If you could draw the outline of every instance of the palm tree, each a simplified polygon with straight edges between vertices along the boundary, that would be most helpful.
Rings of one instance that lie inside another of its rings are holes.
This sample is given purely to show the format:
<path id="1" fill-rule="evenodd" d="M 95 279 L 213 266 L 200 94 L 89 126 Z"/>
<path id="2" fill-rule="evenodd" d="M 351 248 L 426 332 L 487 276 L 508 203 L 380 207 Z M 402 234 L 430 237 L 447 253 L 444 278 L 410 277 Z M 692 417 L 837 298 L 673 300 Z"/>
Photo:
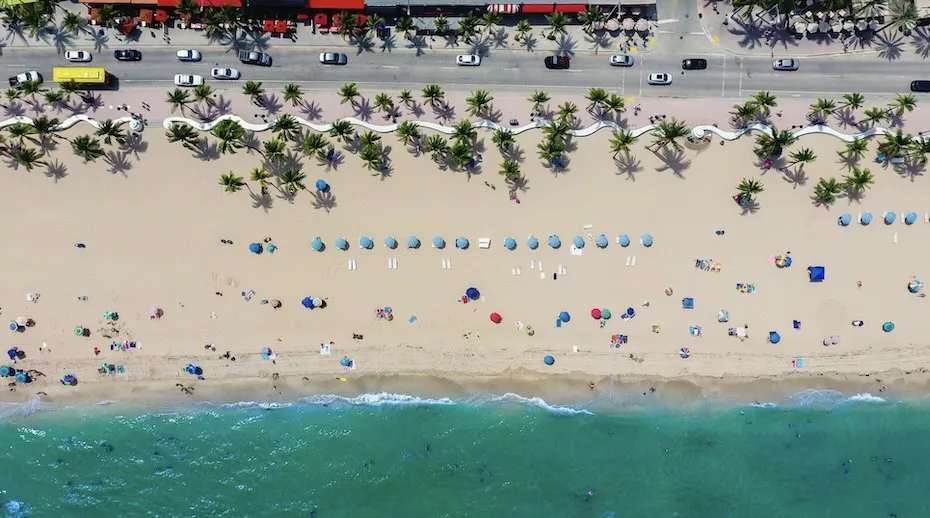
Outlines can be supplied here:
<path id="1" fill-rule="evenodd" d="M 278 180 L 282 189 L 293 195 L 299 190 L 307 189 L 304 183 L 306 176 L 299 168 L 287 168 L 279 175 Z"/>
<path id="2" fill-rule="evenodd" d="M 872 126 L 884 120 L 887 116 L 887 112 L 883 109 L 879 107 L 873 107 L 865 110 L 864 115 L 863 122 L 868 122 Z"/>
<path id="3" fill-rule="evenodd" d="M 816 102 L 810 105 L 809 111 L 809 115 L 816 120 L 824 121 L 829 115 L 831 115 L 836 108 L 836 102 L 831 99 L 817 98 Z"/>
<path id="4" fill-rule="evenodd" d="M 733 0 L 732 5 L 734 14 L 738 14 L 745 13 L 745 16 L 751 19 L 753 11 L 757 10 L 761 12 L 767 11 L 769 8 L 768 0 Z"/>
<path id="5" fill-rule="evenodd" d="M 243 140 L 245 136 L 245 130 L 237 121 L 229 119 L 222 119 L 212 130 L 212 135 L 219 140 L 218 145 L 218 150 L 223 154 L 234 154 L 239 149 L 243 148 Z"/>
<path id="6" fill-rule="evenodd" d="M 45 103 L 54 107 L 54 109 L 59 110 L 64 104 L 65 96 L 63 92 L 59 90 L 49 90 L 43 94 L 43 96 Z"/>
<path id="7" fill-rule="evenodd" d="M 367 168 L 374 171 L 381 170 L 383 162 L 383 155 L 381 149 L 375 145 L 365 145 L 360 149 L 359 157 Z"/>
<path id="8" fill-rule="evenodd" d="M 827 206 L 833 203 L 836 199 L 842 188 L 835 178 L 831 177 L 832 178 L 820 178 L 818 182 L 814 187 L 813 192 L 812 199 L 815 204 Z"/>
<path id="9" fill-rule="evenodd" d="M 813 162 L 816 158 L 815 153 L 809 148 L 805 147 L 791 153 L 789 164 L 792 165 L 799 165 L 801 169 L 806 164 Z"/>
<path id="10" fill-rule="evenodd" d="M 532 103 L 532 110 L 537 113 L 542 113 L 543 104 L 544 105 L 550 101 L 550 96 L 546 93 L 542 91 L 535 91 L 529 96 L 528 101 Z"/>
<path id="11" fill-rule="evenodd" d="M 307 133 L 300 142 L 299 148 L 302 154 L 306 156 L 314 156 L 321 157 L 324 149 L 326 149 L 330 145 L 326 138 L 321 133 Z"/>
<path id="12" fill-rule="evenodd" d="M 477 137 L 477 129 L 470 121 L 466 119 L 454 125 L 451 139 L 458 143 L 471 144 Z"/>
<path id="13" fill-rule="evenodd" d="M 911 31 L 917 26 L 920 20 L 920 16 L 914 3 L 906 0 L 892 0 L 888 7 L 888 16 L 891 21 L 879 30 L 880 31 L 890 26 L 907 35 L 910 35 Z"/>
<path id="14" fill-rule="evenodd" d="M 301 87 L 294 83 L 287 83 L 282 92 L 283 97 L 284 101 L 289 102 L 294 106 L 297 106 L 302 100 L 303 93 Z"/>
<path id="15" fill-rule="evenodd" d="M 380 135 L 371 131 L 367 131 L 359 135 L 359 146 L 362 148 L 374 146 L 380 148 L 379 143 L 381 139 Z"/>
<path id="16" fill-rule="evenodd" d="M 442 89 L 439 85 L 434 84 L 430 84 L 423 88 L 422 92 L 422 96 L 427 103 L 431 106 L 436 106 L 436 104 L 444 100 L 444 93 Z"/>
<path id="17" fill-rule="evenodd" d="M 118 15 L 113 5 L 106 4 L 100 6 L 97 10 L 97 20 L 99 24 L 111 29 L 116 26 L 116 19 Z"/>
<path id="18" fill-rule="evenodd" d="M 743 178 L 736 188 L 737 192 L 745 198 L 751 200 L 756 195 L 764 191 L 764 186 L 762 182 L 752 179 Z"/>
<path id="19" fill-rule="evenodd" d="M 36 133 L 35 128 L 31 125 L 23 123 L 15 123 L 6 127 L 6 129 L 12 137 L 16 139 L 21 146 L 23 141 L 27 139 L 36 144 L 39 142 L 30 136 Z"/>
<path id="20" fill-rule="evenodd" d="M 196 86 L 193 90 L 194 100 L 198 102 L 205 101 L 208 105 L 212 106 L 215 104 L 215 100 L 213 99 L 214 91 L 211 85 L 205 84 Z"/>
<path id="21" fill-rule="evenodd" d="M 590 87 L 584 98 L 590 102 L 586 109 L 590 113 L 594 113 L 595 110 L 600 109 L 604 106 L 604 104 L 609 97 L 605 89 L 597 87 Z"/>
<path id="22" fill-rule="evenodd" d="M 409 89 L 405 89 L 400 92 L 399 97 L 400 102 L 409 108 L 415 103 L 412 93 Z"/>
<path id="23" fill-rule="evenodd" d="M 619 114 L 625 111 L 625 101 L 623 97 L 613 92 L 603 103 L 605 113 L 611 112 Z"/>
<path id="24" fill-rule="evenodd" d="M 437 162 L 448 153 L 449 149 L 446 139 L 439 135 L 430 135 L 427 139 L 424 147 L 426 151 L 432 153 L 432 159 Z"/>
<path id="25" fill-rule="evenodd" d="M 549 34 L 547 35 L 547 39 L 554 40 L 557 34 L 567 34 L 565 28 L 568 23 L 568 19 L 566 14 L 559 12 L 555 12 L 550 14 L 545 15 L 546 22 L 549 26 Z"/>
<path id="26" fill-rule="evenodd" d="M 854 140 L 846 143 L 844 149 L 838 153 L 841 157 L 850 160 L 857 161 L 862 158 L 863 158 L 868 148 L 868 143 L 865 139 L 859 138 L 855 138 Z"/>
<path id="27" fill-rule="evenodd" d="M 755 142 L 756 146 L 754 150 L 757 156 L 765 158 L 775 158 L 781 156 L 785 148 L 793 144 L 796 140 L 794 134 L 787 130 L 781 130 L 773 126 L 771 135 L 765 133 L 761 133 L 756 137 Z"/>
<path id="28" fill-rule="evenodd" d="M 56 136 L 55 132 L 59 129 L 60 124 L 60 120 L 56 118 L 50 118 L 44 115 L 42 115 L 35 118 L 32 123 L 33 129 L 36 135 L 38 135 L 41 141 L 47 140 L 49 136 Z"/>
<path id="29" fill-rule="evenodd" d="M 670 121 L 662 121 L 657 124 L 653 130 L 654 146 L 653 151 L 670 145 L 676 150 L 681 149 L 678 139 L 688 136 L 690 132 L 685 123 L 674 118 Z"/>
<path id="30" fill-rule="evenodd" d="M 223 188 L 224 192 L 233 193 L 240 191 L 246 185 L 242 177 L 232 172 L 220 175 L 219 183 Z"/>
<path id="31" fill-rule="evenodd" d="M 62 29 L 74 35 L 81 31 L 87 30 L 87 20 L 76 13 L 70 11 L 65 13 L 64 17 L 62 18 L 61 25 Z"/>
<path id="32" fill-rule="evenodd" d="M 340 139 L 344 142 L 348 142 L 349 139 L 353 137 L 355 132 L 352 124 L 348 121 L 340 119 L 332 123 L 328 134 L 332 137 Z"/>
<path id="33" fill-rule="evenodd" d="M 913 143 L 913 139 L 912 135 L 903 133 L 902 129 L 898 129 L 894 134 L 886 133 L 884 136 L 885 140 L 878 145 L 878 149 L 879 153 L 883 153 L 887 158 L 884 163 L 888 164 L 891 158 L 904 156 L 911 147 Z"/>
<path id="34" fill-rule="evenodd" d="M 71 142 L 72 150 L 75 155 L 83 159 L 85 163 L 92 162 L 101 157 L 105 154 L 102 148 L 99 140 L 88 135 L 75 137 Z"/>
<path id="35" fill-rule="evenodd" d="M 499 13 L 490 11 L 486 11 L 482 17 L 482 24 L 484 25 L 487 32 L 491 32 L 494 28 L 500 24 L 502 17 Z"/>
<path id="36" fill-rule="evenodd" d="M 912 94 L 900 94 L 895 97 L 894 102 L 889 103 L 889 107 L 893 109 L 896 116 L 901 117 L 906 112 L 911 112 L 916 108 L 917 102 L 917 98 Z"/>
<path id="37" fill-rule="evenodd" d="M 14 163 L 23 167 L 28 171 L 32 171 L 35 166 L 40 165 L 46 165 L 43 160 L 44 154 L 35 149 L 24 146 L 18 146 L 12 150 L 11 157 Z"/>
<path id="38" fill-rule="evenodd" d="M 858 195 L 870 187 L 874 182 L 874 178 L 869 169 L 854 167 L 850 174 L 842 177 L 842 185 L 846 190 Z"/>
<path id="39" fill-rule="evenodd" d="M 545 139 L 538 144 L 537 149 L 538 157 L 550 167 L 551 167 L 558 163 L 564 155 L 566 149 L 564 143 L 550 139 Z"/>
<path id="40" fill-rule="evenodd" d="M 507 182 L 515 182 L 521 178 L 520 164 L 515 160 L 511 159 L 505 159 L 502 163 L 499 172 L 500 175 L 504 177 Z"/>
<path id="41" fill-rule="evenodd" d="M 741 127 L 746 125 L 747 122 L 755 118 L 760 113 L 760 107 L 752 101 L 747 101 L 746 103 L 734 105 L 733 109 L 730 113 L 735 121 L 739 122 Z"/>
<path id="42" fill-rule="evenodd" d="M 620 153 L 628 155 L 631 147 L 639 138 L 635 136 L 629 131 L 625 130 L 614 130 L 611 135 L 610 146 L 615 160 Z"/>
<path id="43" fill-rule="evenodd" d="M 17 100 L 22 98 L 23 92 L 17 89 L 12 88 L 5 90 L 5 96 L 8 101 L 12 101 Z"/>
<path id="44" fill-rule="evenodd" d="M 481 89 L 477 89 L 472 91 L 471 95 L 466 100 L 467 110 L 471 116 L 485 116 L 490 110 L 491 103 L 494 99 L 487 90 Z"/>
<path id="45" fill-rule="evenodd" d="M 267 161 L 274 163 L 278 163 L 284 160 L 285 156 L 286 146 L 285 142 L 277 138 L 273 138 L 264 142 L 262 146 L 262 154 Z"/>
<path id="46" fill-rule="evenodd" d="M 41 93 L 45 91 L 42 87 L 42 83 L 35 81 L 27 81 L 20 84 L 19 88 L 24 94 L 29 96 L 34 99 L 36 94 Z"/>
<path id="47" fill-rule="evenodd" d="M 766 115 L 770 113 L 771 109 L 777 107 L 776 97 L 768 91 L 758 91 L 752 98 L 751 102 L 757 107 L 758 111 Z"/>
<path id="48" fill-rule="evenodd" d="M 373 103 L 374 108 L 380 112 L 386 112 L 390 113 L 390 111 L 394 106 L 394 102 L 390 95 L 384 93 L 380 93 L 375 96 Z"/>
<path id="49" fill-rule="evenodd" d="M 411 32 L 416 29 L 415 23 L 413 21 L 409 16 L 405 16 L 400 18 L 397 22 L 395 26 L 395 31 L 403 33 L 406 40 L 410 40 Z"/>
<path id="50" fill-rule="evenodd" d="M 928 160 L 928 154 L 930 154 L 930 139 L 919 137 L 914 139 L 912 143 L 911 142 L 909 157 L 918 159 L 921 164 L 926 164 Z"/>
<path id="51" fill-rule="evenodd" d="M 337 31 L 339 35 L 343 36 L 343 38 L 347 40 L 356 33 L 358 29 L 356 23 L 356 19 L 354 15 L 346 11 L 342 11 L 340 14 Z"/>
<path id="52" fill-rule="evenodd" d="M 527 20 L 522 19 L 517 22 L 514 29 L 515 31 L 515 41 L 523 41 L 530 32 L 532 32 L 533 27 Z"/>
<path id="53" fill-rule="evenodd" d="M 436 33 L 441 36 L 445 36 L 449 29 L 449 23 L 448 18 L 442 15 L 440 15 L 433 19 L 434 28 Z"/>
<path id="54" fill-rule="evenodd" d="M 176 87 L 175 89 L 167 94 L 166 102 L 172 106 L 172 112 L 179 107 L 183 115 L 184 110 L 191 101 L 189 92 Z M 62 85 L 64 90 L 64 85 Z"/>
<path id="55" fill-rule="evenodd" d="M 455 168 L 460 168 L 470 161 L 473 155 L 472 152 L 471 147 L 465 143 L 461 142 L 455 142 L 448 150 L 446 157 L 449 163 Z"/>
<path id="56" fill-rule="evenodd" d="M 193 128 L 186 124 L 173 123 L 167 131 L 166 136 L 170 143 L 181 142 L 183 147 L 189 150 L 194 150 L 197 143 L 197 134 Z"/>
<path id="57" fill-rule="evenodd" d="M 419 142 L 422 136 L 418 125 L 410 121 L 402 121 L 395 131 L 395 136 L 406 146 L 413 142 L 419 147 Z"/>
<path id="58" fill-rule="evenodd" d="M 578 110 L 578 107 L 573 103 L 569 101 L 565 101 L 563 104 L 559 105 L 557 111 L 559 120 L 564 122 L 573 121 Z"/>
<path id="59" fill-rule="evenodd" d="M 459 35 L 467 42 L 470 43 L 471 41 L 479 32 L 478 27 L 482 22 L 473 12 L 469 12 L 459 19 L 458 30 Z"/>
<path id="60" fill-rule="evenodd" d="M 495 130 L 492 136 L 492 141 L 502 153 L 512 148 L 515 143 L 515 137 L 512 131 L 506 128 L 500 128 Z"/>
<path id="61" fill-rule="evenodd" d="M 121 146 L 126 144 L 127 133 L 123 128 L 126 123 L 122 122 L 115 123 L 109 119 L 99 124 L 101 125 L 96 131 L 96 136 L 103 137 L 104 144 L 111 145 L 115 141 Z"/>
<path id="62" fill-rule="evenodd" d="M 39 32 L 43 30 L 47 27 L 49 20 L 49 16 L 44 6 L 35 3 L 33 4 L 22 4 L 16 5 L 15 10 L 16 15 L 20 21 L 20 26 L 28 32 L 31 38 L 35 38 Z M 112 6 L 108 6 L 111 8 L 105 12 L 112 13 L 113 11 Z M 99 18 L 103 22 L 103 18 Z"/>
<path id="63" fill-rule="evenodd" d="M 385 19 L 381 16 L 377 14 L 369 14 L 365 24 L 365 29 L 366 33 L 371 33 L 375 32 L 384 25 Z"/>
<path id="64" fill-rule="evenodd" d="M 593 32 L 596 24 L 606 21 L 606 17 L 602 9 L 596 5 L 587 5 L 584 10 L 577 15 L 579 21 L 583 24 L 585 32 Z"/>
<path id="65" fill-rule="evenodd" d="M 848 93 L 843 95 L 843 100 L 841 104 L 842 108 L 850 111 L 854 111 L 859 109 L 864 106 L 865 98 L 861 93 Z"/>
<path id="66" fill-rule="evenodd" d="M 262 86 L 262 82 L 252 81 L 247 81 L 242 89 L 243 94 L 249 97 L 252 103 L 258 106 L 262 106 L 264 103 L 264 95 L 265 91 Z"/>
<path id="67" fill-rule="evenodd" d="M 69 80 L 59 84 L 61 90 L 65 95 L 66 99 L 70 99 L 70 96 L 75 93 L 82 91 L 82 87 L 72 80 Z M 169 100 L 170 103 L 170 97 Z"/>
<path id="68" fill-rule="evenodd" d="M 283 114 L 273 121 L 270 127 L 271 131 L 281 139 L 285 141 L 292 141 L 296 139 L 300 126 L 296 118 L 289 114 Z"/>
<path id="69" fill-rule="evenodd" d="M 571 131 L 571 127 L 567 122 L 559 120 L 560 121 L 550 121 L 549 123 L 542 127 L 542 131 L 547 138 L 552 141 L 564 144 L 567 140 Z"/>
<path id="70" fill-rule="evenodd" d="M 271 174 L 265 169 L 256 167 L 251 170 L 250 175 L 250 181 L 257 182 L 260 188 L 261 195 L 267 194 L 268 190 L 269 184 L 268 180 L 271 178 Z"/>
<path id="71" fill-rule="evenodd" d="M 197 0 L 179 0 L 175 11 L 179 16 L 186 20 L 193 22 L 199 20 L 202 11 L 197 4 Z"/>

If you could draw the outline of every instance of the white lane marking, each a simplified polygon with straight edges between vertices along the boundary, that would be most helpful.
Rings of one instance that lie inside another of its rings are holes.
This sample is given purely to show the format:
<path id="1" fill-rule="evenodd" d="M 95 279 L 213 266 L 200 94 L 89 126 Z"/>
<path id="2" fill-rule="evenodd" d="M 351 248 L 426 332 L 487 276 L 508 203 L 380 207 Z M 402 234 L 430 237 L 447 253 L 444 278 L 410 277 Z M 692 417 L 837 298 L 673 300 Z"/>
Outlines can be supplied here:
<path id="1" fill-rule="evenodd" d="M 722 87 L 721 96 L 724 97 L 726 96 L 726 64 L 727 60 L 725 56 L 723 63 L 722 70 L 723 68 L 722 77 Z"/>
<path id="2" fill-rule="evenodd" d="M 675 23 L 681 21 L 678 19 L 663 19 L 657 21 L 656 24 L 659 25 L 671 23 Z"/>
<path id="3" fill-rule="evenodd" d="M 738 96 L 742 98 L 743 92 L 743 68 L 744 62 L 742 57 L 739 57 L 740 66 L 739 75 L 739 79 Z"/>
<path id="4" fill-rule="evenodd" d="M 639 90 L 639 94 L 638 95 L 642 96 L 643 94 L 643 86 L 644 72 L 642 68 L 640 70 Z"/>
<path id="5" fill-rule="evenodd" d="M 382 66 L 379 68 L 386 69 L 398 69 L 399 67 L 400 66 L 385 65 L 383 66 Z"/>

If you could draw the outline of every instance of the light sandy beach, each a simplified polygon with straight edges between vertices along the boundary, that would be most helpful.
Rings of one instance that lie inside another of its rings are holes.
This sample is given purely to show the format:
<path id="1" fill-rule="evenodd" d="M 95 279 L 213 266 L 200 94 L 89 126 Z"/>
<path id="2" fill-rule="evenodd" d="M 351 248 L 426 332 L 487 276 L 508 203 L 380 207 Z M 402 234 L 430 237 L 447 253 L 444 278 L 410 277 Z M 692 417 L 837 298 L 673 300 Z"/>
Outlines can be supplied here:
<path id="1" fill-rule="evenodd" d="M 382 137 L 392 159 L 393 175 L 373 176 L 351 152 L 335 171 L 303 159 L 309 189 L 318 177 L 330 183 L 333 200 L 327 211 L 306 191 L 288 201 L 271 187 L 272 206 L 255 208 L 248 189 L 229 195 L 218 184 L 218 176 L 231 170 L 245 177 L 261 158 L 245 151 L 204 162 L 165 138 L 162 130 L 153 126 L 144 131 L 145 146 L 124 173 L 112 174 L 105 163 L 81 164 L 65 141 L 50 157 L 67 172 L 55 182 L 39 171 L 8 170 L 2 216 L 7 222 L 7 249 L 0 262 L 7 275 L 0 297 L 3 318 L 31 317 L 37 325 L 5 338 L 27 354 L 16 366 L 48 375 L 0 398 L 19 402 L 42 390 L 54 401 L 180 397 L 175 383 L 197 386 L 193 399 L 252 399 L 314 392 L 420 391 L 457 395 L 490 389 L 531 395 L 588 389 L 587 381 L 628 383 L 636 387 L 675 380 L 708 393 L 741 392 L 752 399 L 802 386 L 888 388 L 901 393 L 926 388 L 925 300 L 907 291 L 910 278 L 925 279 L 930 243 L 925 180 L 871 163 L 875 142 L 864 160 L 877 179 L 860 204 L 841 199 L 830 209 L 813 206 L 808 196 L 818 177 L 846 174 L 836 160 L 842 143 L 828 136 L 806 137 L 795 146 L 813 147 L 819 159 L 806 167 L 808 183 L 797 187 L 775 169 L 760 176 L 750 139 L 684 152 L 681 164 L 669 166 L 648 149 L 646 136 L 634 146 L 632 166 L 617 167 L 609 150 L 609 130 L 575 140 L 566 171 L 555 174 L 536 159 L 537 134 L 519 136 L 526 187 L 515 204 L 497 167 L 502 158 L 483 130 L 484 164 L 475 174 L 439 170 L 427 155 L 416 157 L 391 136 Z M 742 177 L 764 181 L 757 211 L 744 215 L 731 198 Z M 110 351 L 111 339 L 100 336 L 105 311 L 118 311 L 119 340 L 132 339 L 141 346 L 128 352 Z M 868 211 L 877 217 L 870 226 L 837 226 L 838 215 Z M 883 224 L 880 215 L 886 210 L 919 213 L 916 225 Z M 278 248 L 274 253 L 251 254 L 247 245 L 269 236 Z M 603 327 L 589 315 L 592 308 L 609 308 L 614 315 Z M 306 310 L 299 303 L 304 296 L 325 298 L 327 308 Z M 124 365 L 125 373 L 112 376 L 96 374 L 103 362 Z M 823 283 L 808 282 L 808 265 L 826 266 Z M 791 252 L 792 267 L 777 269 L 770 257 Z M 695 269 L 697 258 L 721 264 L 719 273 Z M 461 296 L 472 285 L 481 291 L 481 299 L 463 305 Z M 189 362 L 204 368 L 203 382 L 182 371 Z M 569 245 L 576 234 L 586 241 L 582 255 L 572 255 Z M 68 372 L 78 376 L 77 387 L 60 387 L 58 378 Z M 746 341 L 728 335 L 728 328 L 749 325 Z M 308 247 L 313 236 L 320 236 L 328 248 L 319 254 Z M 376 319 L 375 309 L 391 306 L 394 321 Z M 552 233 L 561 236 L 562 248 L 554 251 L 544 243 Z M 452 242 L 461 235 L 471 240 L 469 250 L 456 250 Z M 383 247 L 384 236 L 395 236 L 401 245 L 395 251 Z M 276 363 L 259 358 L 263 346 L 275 349 Z M 555 322 L 560 311 L 571 312 L 571 321 L 556 329 Z M 450 245 L 440 252 L 429 245 L 437 234 Z M 630 337 L 619 349 L 609 345 L 612 334 Z M 404 247 L 411 234 L 423 241 L 418 251 Z M 361 235 L 374 239 L 372 251 L 357 247 Z M 600 250 L 592 240 L 603 232 L 611 244 Z M 651 249 L 638 244 L 645 232 L 656 238 Z M 535 252 L 525 245 L 530 234 L 542 242 Z M 739 293 L 736 283 L 753 283 L 754 293 Z M 350 242 L 346 252 L 332 246 L 339 236 Z M 75 325 L 89 328 L 91 337 L 74 336 Z M 518 241 L 514 252 L 501 246 L 507 236 Z M 515 327 L 517 320 L 534 328 L 533 337 Z M 354 371 L 339 366 L 344 355 L 355 361 Z M 633 241 L 626 249 L 614 241 L 624 233 Z M 262 299 L 283 301 L 280 310 L 259 303 Z M 332 341 L 332 355 L 320 355 L 320 344 Z M 637 312 L 631 321 L 618 318 L 629 306 Z M 153 305 L 164 310 L 162 319 L 149 319 Z M 750 389 L 732 389 L 733 383 L 755 380 Z M 718 311 L 729 310 L 730 323 L 718 323 Z M 64 135 L 71 138 L 88 132 L 80 125 Z M 767 343 L 770 330 L 782 335 L 779 344 Z M 682 309 L 683 297 L 694 297 L 694 309 Z M 886 320 L 897 325 L 891 334 L 881 331 Z M 688 326 L 701 326 L 702 337 L 691 336 Z M 25 301 L 29 292 L 41 294 L 37 304 Z M 501 325 L 489 321 L 492 311 L 503 316 Z M 680 347 L 691 348 L 688 360 L 678 357 Z M 838 336 L 839 344 L 823 346 L 827 336 Z M 491 239 L 490 249 L 478 248 L 481 237 Z M 545 354 L 556 358 L 553 366 L 543 365 Z M 228 350 L 237 361 L 217 358 Z M 254 289 L 251 302 L 240 294 Z"/>

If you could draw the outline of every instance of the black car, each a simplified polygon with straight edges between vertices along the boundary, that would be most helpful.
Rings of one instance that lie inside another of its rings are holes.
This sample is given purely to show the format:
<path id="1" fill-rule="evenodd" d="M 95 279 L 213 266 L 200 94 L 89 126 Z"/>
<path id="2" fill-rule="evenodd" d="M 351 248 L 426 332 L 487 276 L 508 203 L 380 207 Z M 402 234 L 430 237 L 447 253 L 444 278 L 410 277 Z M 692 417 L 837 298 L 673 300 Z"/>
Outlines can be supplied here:
<path id="1" fill-rule="evenodd" d="M 123 61 L 138 61 L 142 59 L 142 54 L 140 51 L 132 49 L 120 49 L 114 51 L 114 56 L 116 60 Z"/>
<path id="2" fill-rule="evenodd" d="M 914 92 L 930 92 L 930 80 L 915 80 L 910 83 L 910 90 Z"/>
<path id="3" fill-rule="evenodd" d="M 544 59 L 545 68 L 550 69 L 568 69 L 570 66 L 570 61 L 569 57 L 565 56 L 549 56 Z"/>
<path id="4" fill-rule="evenodd" d="M 707 60 L 698 58 L 694 58 L 692 59 L 686 59 L 682 61 L 682 70 L 702 70 L 707 68 Z"/>

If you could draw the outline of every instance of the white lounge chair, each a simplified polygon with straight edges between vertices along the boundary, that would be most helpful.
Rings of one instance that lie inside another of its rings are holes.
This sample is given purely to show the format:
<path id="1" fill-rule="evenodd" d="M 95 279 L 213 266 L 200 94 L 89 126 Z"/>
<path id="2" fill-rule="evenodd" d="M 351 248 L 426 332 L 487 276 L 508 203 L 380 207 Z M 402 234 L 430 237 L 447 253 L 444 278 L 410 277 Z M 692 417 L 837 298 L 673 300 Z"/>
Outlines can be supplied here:
<path id="1" fill-rule="evenodd" d="M 479 248 L 482 249 L 489 249 L 491 245 L 491 239 L 489 238 L 479 238 L 478 243 Z"/>

